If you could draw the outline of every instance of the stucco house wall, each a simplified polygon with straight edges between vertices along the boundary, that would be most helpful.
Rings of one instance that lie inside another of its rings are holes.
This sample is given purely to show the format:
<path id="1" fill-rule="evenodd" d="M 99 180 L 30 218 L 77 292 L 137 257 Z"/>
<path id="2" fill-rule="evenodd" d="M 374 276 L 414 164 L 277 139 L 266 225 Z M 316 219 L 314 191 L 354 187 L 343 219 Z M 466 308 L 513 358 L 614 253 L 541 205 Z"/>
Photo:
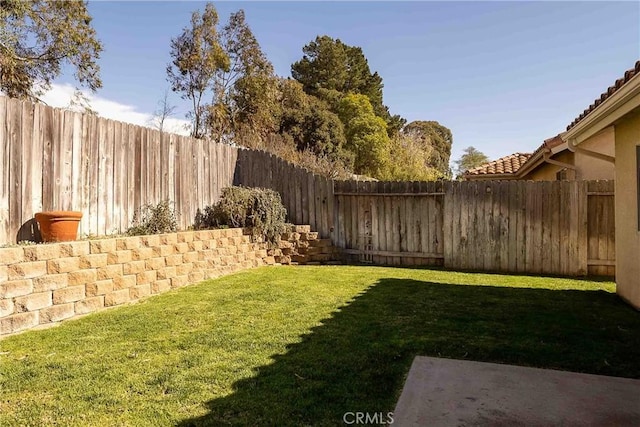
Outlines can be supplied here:
<path id="1" fill-rule="evenodd" d="M 545 181 L 553 181 L 557 180 L 557 172 L 564 168 L 561 166 L 544 162 L 528 173 L 518 178 L 522 180 Z M 574 163 L 574 153 L 569 151 L 563 151 L 551 157 L 554 160 L 573 165 Z M 571 178 L 573 180 L 573 174 Z"/>
<path id="2" fill-rule="evenodd" d="M 636 147 L 640 145 L 640 112 L 625 116 L 615 127 L 616 181 L 615 213 L 616 229 L 616 275 L 617 293 L 635 307 L 640 309 L 640 235 L 638 219 L 638 168 L 636 156 Z"/>
<path id="3" fill-rule="evenodd" d="M 577 172 L 577 179 L 582 180 L 610 180 L 615 178 L 615 165 L 611 162 L 576 152 L 575 155 L 575 164 Z M 615 130 L 614 126 L 609 126 L 602 131 L 586 140 L 580 144 L 581 148 L 607 155 L 614 157 L 616 153 L 615 146 Z"/>
<path id="4" fill-rule="evenodd" d="M 614 137 L 615 169 L 615 238 L 616 260 L 616 293 L 637 309 L 640 309 L 640 224 L 639 220 L 640 166 L 640 59 L 632 69 L 627 70 L 624 75 L 604 92 L 568 126 L 562 138 L 570 148 L 575 148 L 578 152 L 599 145 L 598 138 Z M 600 154 L 593 156 L 598 158 Z"/>

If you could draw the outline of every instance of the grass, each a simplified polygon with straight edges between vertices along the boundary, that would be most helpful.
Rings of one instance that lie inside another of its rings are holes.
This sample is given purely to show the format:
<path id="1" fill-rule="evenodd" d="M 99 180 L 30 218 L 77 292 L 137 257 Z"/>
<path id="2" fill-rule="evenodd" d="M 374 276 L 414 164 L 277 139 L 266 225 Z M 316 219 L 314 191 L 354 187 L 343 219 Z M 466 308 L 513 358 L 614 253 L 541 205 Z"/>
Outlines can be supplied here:
<path id="1" fill-rule="evenodd" d="M 414 356 L 422 355 L 495 362 L 619 376 L 640 378 L 640 314 L 618 299 L 611 282 L 448 272 L 436 270 L 369 267 L 272 267 L 245 272 L 153 297 L 139 304 L 98 313 L 46 330 L 29 332 L 0 341 L 0 425 L 157 426 L 232 425 L 341 425 L 342 415 L 348 411 L 379 412 L 393 409 Z"/>

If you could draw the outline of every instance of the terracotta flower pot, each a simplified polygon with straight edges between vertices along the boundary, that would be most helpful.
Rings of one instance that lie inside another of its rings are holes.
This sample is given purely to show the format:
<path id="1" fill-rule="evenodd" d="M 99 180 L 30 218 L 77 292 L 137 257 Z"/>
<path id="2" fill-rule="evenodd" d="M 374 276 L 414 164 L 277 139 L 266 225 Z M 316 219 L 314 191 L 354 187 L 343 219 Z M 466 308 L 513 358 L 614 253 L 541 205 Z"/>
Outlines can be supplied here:
<path id="1" fill-rule="evenodd" d="M 44 242 L 75 241 L 77 237 L 78 226 L 82 216 L 82 212 L 72 211 L 49 211 L 47 212 L 40 212 L 35 214 L 35 218 L 39 225 L 42 238 Z"/>

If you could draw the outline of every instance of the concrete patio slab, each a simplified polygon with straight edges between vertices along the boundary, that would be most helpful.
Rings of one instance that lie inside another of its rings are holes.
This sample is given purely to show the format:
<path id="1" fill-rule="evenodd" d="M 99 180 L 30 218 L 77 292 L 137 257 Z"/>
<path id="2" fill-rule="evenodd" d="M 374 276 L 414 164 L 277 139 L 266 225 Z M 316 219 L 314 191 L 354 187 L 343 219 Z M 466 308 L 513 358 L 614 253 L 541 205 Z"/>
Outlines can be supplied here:
<path id="1" fill-rule="evenodd" d="M 416 357 L 394 412 L 394 426 L 570 426 L 640 426 L 640 380 L 601 376 L 471 361 L 423 357 Z"/>

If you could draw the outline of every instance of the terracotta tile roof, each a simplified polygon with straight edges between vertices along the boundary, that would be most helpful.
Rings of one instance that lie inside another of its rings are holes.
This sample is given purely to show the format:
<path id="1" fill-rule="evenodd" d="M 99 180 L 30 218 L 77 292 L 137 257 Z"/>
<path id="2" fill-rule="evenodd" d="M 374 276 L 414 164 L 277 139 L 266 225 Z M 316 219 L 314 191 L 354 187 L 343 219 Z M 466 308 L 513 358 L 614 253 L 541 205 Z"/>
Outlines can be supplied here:
<path id="1" fill-rule="evenodd" d="M 530 157 L 530 159 L 534 158 L 538 154 L 546 149 L 551 149 L 564 143 L 564 141 L 561 137 L 562 133 L 557 135 L 551 138 L 546 139 L 533 153 Z"/>
<path id="2" fill-rule="evenodd" d="M 529 153 L 514 153 L 514 154 L 504 157 L 477 167 L 466 172 L 465 175 L 482 175 L 505 174 L 515 174 L 522 165 L 533 155 Z"/>
<path id="3" fill-rule="evenodd" d="M 600 97 L 593 102 L 588 108 L 584 110 L 582 114 L 575 119 L 571 124 L 567 126 L 567 131 L 569 130 L 594 110 L 608 98 L 616 92 L 637 74 L 640 74 L 640 60 L 636 62 L 634 68 L 627 70 L 622 78 L 616 80 L 615 84 L 609 87 L 606 92 L 602 93 Z"/>
<path id="4" fill-rule="evenodd" d="M 545 146 L 551 149 L 564 143 L 564 141 L 561 136 L 563 134 L 559 134 L 551 138 L 544 140 L 543 145 L 547 145 Z"/>

